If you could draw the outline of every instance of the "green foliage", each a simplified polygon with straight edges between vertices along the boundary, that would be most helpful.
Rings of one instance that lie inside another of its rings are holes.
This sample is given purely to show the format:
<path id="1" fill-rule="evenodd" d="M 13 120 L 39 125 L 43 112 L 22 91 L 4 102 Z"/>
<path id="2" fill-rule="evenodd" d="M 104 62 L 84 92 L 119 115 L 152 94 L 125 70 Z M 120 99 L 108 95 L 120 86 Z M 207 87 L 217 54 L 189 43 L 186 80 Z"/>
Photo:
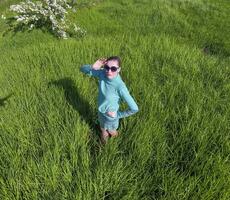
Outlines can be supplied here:
<path id="1" fill-rule="evenodd" d="M 45 0 L 39 1 L 27 0 L 21 2 L 18 4 L 14 4 L 10 5 L 10 11 L 11 11 L 17 14 L 12 17 L 6 17 L 3 13 L 1 16 L 2 19 L 5 20 L 9 27 L 7 31 L 5 31 L 4 35 L 12 31 L 16 33 L 20 31 L 30 31 L 34 29 L 41 29 L 47 31 L 51 33 L 59 38 L 67 39 L 69 36 L 74 37 L 84 36 L 86 33 L 86 31 L 75 24 L 73 24 L 68 20 L 66 18 L 67 13 L 69 12 L 71 7 L 69 2 L 65 0 Z"/>
<path id="2" fill-rule="evenodd" d="M 47 33 L 39 30 L 0 37 L 0 147 L 0 199 L 130 199 L 141 200 L 160 199 L 175 200 L 182 199 L 207 200 L 216 199 L 227 200 L 230 195 L 229 163 L 230 144 L 229 135 L 230 107 L 230 62 L 229 29 L 228 25 L 229 13 L 229 3 L 224 0 L 218 2 L 197 0 L 193 1 L 127 0 L 111 1 L 107 0 L 90 7 L 85 6 L 69 16 L 71 21 L 77 20 L 80 26 L 85 27 L 88 33 L 85 37 L 61 41 Z M 123 62 L 121 76 L 140 107 L 140 113 L 120 121 L 119 137 L 110 139 L 108 144 L 103 149 L 98 143 L 99 130 L 97 121 L 97 81 L 82 74 L 78 68 L 83 64 L 93 63 L 97 58 L 112 55 L 120 55 Z M 0 32 L 4 33 L 4 21 L 0 19 Z"/>

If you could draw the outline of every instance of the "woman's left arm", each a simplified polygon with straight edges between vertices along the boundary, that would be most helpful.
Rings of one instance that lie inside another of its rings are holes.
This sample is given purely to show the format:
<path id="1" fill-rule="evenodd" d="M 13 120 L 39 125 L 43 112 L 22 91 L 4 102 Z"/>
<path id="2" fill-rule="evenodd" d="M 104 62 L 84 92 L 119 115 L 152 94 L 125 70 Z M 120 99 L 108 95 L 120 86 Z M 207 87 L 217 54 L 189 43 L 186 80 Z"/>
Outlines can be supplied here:
<path id="1" fill-rule="evenodd" d="M 128 105 L 129 107 L 130 108 L 124 111 L 119 111 L 117 112 L 117 116 L 118 118 L 122 118 L 127 117 L 136 113 L 140 110 L 139 109 L 136 103 L 133 98 L 130 94 L 126 86 L 122 86 L 122 87 L 119 91 L 120 96 Z"/>

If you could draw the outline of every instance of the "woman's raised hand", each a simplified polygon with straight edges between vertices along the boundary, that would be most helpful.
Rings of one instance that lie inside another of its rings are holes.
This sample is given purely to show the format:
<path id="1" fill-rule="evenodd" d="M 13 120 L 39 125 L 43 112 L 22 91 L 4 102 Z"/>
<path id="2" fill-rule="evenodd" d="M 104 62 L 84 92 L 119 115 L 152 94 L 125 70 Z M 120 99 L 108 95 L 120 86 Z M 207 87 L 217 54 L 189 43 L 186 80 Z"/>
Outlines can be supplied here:
<path id="1" fill-rule="evenodd" d="M 92 66 L 93 69 L 98 70 L 106 63 L 106 58 L 101 58 L 97 60 Z"/>

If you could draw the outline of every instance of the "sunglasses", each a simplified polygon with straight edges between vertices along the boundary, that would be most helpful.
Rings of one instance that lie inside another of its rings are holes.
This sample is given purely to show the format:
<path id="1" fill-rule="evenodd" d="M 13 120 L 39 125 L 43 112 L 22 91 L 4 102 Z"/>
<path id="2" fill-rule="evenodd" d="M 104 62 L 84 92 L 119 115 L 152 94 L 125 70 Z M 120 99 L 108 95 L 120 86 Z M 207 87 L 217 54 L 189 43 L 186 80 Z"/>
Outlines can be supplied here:
<path id="1" fill-rule="evenodd" d="M 119 67 L 114 67 L 116 66 L 109 67 L 108 65 L 104 65 L 104 69 L 107 71 L 111 70 L 112 72 L 116 72 L 117 71 Z"/>

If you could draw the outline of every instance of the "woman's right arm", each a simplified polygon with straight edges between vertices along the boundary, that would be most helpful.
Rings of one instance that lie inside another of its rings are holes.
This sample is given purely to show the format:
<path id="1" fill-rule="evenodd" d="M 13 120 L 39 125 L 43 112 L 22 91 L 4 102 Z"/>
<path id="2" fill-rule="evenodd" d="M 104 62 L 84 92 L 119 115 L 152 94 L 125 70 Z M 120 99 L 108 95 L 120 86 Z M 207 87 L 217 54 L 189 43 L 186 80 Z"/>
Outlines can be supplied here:
<path id="1" fill-rule="evenodd" d="M 88 64 L 86 64 L 80 67 L 80 71 L 89 76 L 98 77 L 99 77 L 102 72 L 102 70 L 101 69 L 97 70 L 93 69 L 92 66 L 93 65 Z"/>
<path id="2" fill-rule="evenodd" d="M 81 66 L 80 71 L 90 76 L 97 77 L 99 77 L 103 70 L 101 69 L 102 65 L 104 65 L 106 63 L 106 59 L 104 58 L 102 58 L 98 60 L 93 64 L 94 65 L 88 64 Z"/>

